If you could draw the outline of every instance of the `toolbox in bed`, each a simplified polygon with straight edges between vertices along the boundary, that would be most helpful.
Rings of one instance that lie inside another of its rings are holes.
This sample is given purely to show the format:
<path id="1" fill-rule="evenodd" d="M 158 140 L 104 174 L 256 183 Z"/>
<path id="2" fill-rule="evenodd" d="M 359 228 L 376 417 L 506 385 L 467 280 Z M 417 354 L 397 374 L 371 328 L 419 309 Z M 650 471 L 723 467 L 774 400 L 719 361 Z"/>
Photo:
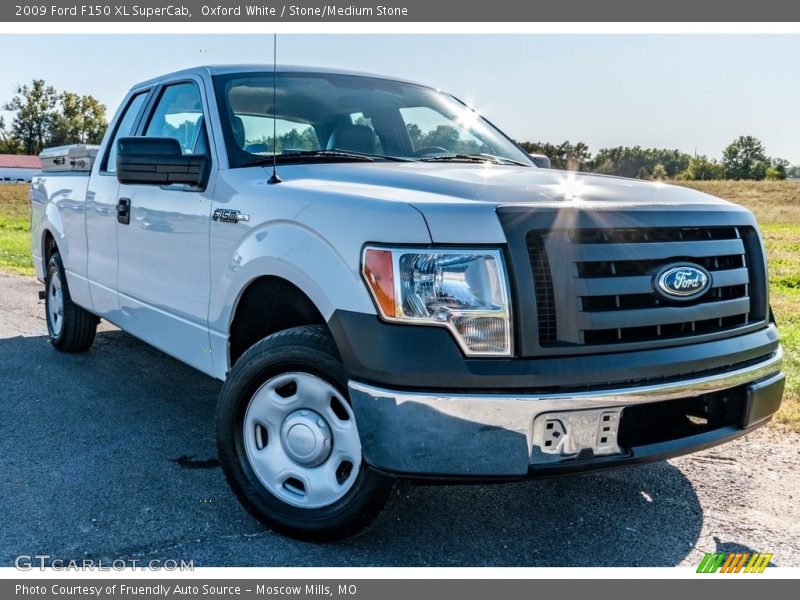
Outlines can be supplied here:
<path id="1" fill-rule="evenodd" d="M 67 172 L 71 171 L 80 172 L 90 172 L 97 154 L 99 146 L 80 144 L 75 144 L 48 148 L 42 151 L 39 155 L 42 165 L 43 172 Z"/>

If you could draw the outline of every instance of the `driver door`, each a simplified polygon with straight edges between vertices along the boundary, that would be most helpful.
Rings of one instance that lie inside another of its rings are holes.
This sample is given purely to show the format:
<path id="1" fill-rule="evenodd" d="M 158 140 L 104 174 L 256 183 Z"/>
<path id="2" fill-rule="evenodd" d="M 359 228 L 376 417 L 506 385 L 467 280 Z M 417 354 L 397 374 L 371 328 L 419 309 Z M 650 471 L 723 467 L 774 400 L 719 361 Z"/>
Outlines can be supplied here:
<path id="1" fill-rule="evenodd" d="M 117 222 L 118 256 L 117 286 L 122 328 L 171 355 L 207 373 L 212 373 L 212 367 L 207 316 L 210 291 L 209 256 L 209 225 L 215 175 L 212 167 L 208 184 L 202 189 L 181 184 L 163 186 L 120 184 L 117 198 L 118 206 L 129 205 L 129 218 Z M 211 161 L 212 154 L 205 117 L 208 113 L 202 80 L 191 78 L 161 86 L 155 93 L 156 100 L 137 134 L 147 137 L 171 137 L 179 141 L 184 154 L 206 154 Z"/>

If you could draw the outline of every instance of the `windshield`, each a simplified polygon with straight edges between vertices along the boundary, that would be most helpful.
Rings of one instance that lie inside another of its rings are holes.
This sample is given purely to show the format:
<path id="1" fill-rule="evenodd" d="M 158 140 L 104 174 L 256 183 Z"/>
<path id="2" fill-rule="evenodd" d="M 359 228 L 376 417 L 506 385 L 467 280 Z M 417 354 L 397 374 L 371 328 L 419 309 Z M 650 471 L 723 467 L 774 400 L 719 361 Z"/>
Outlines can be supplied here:
<path id="1" fill-rule="evenodd" d="M 215 77 L 215 87 L 231 168 L 257 163 L 273 156 L 273 147 L 280 159 L 308 160 L 327 156 L 340 159 L 348 154 L 369 156 L 379 160 L 439 160 L 490 161 L 500 163 L 532 165 L 529 157 L 505 136 L 475 112 L 453 97 L 426 87 L 370 77 L 319 73 L 278 73 L 273 104 L 273 78 L 271 73 L 240 73 Z M 274 126 L 277 140 L 272 140 Z"/>

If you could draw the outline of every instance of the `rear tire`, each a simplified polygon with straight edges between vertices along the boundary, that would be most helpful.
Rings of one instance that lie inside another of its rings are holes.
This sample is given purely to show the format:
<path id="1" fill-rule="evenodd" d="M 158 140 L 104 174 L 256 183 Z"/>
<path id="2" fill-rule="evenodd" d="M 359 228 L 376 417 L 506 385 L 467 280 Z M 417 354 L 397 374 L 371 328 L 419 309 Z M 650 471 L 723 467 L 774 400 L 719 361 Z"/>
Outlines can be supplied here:
<path id="1" fill-rule="evenodd" d="M 220 394 L 216 419 L 220 460 L 229 483 L 246 509 L 264 524 L 290 537 L 319 541 L 330 541 L 349 537 L 369 525 L 383 509 L 393 485 L 393 480 L 373 470 L 363 461 L 356 423 L 347 398 L 347 378 L 333 340 L 324 326 L 305 326 L 285 330 L 266 337 L 245 352 L 233 367 Z"/>
<path id="2" fill-rule="evenodd" d="M 85 352 L 92 346 L 96 333 L 98 318 L 73 302 L 70 295 L 62 261 L 59 253 L 55 253 L 50 259 L 46 275 L 45 310 L 50 342 L 58 349 L 65 352 Z"/>

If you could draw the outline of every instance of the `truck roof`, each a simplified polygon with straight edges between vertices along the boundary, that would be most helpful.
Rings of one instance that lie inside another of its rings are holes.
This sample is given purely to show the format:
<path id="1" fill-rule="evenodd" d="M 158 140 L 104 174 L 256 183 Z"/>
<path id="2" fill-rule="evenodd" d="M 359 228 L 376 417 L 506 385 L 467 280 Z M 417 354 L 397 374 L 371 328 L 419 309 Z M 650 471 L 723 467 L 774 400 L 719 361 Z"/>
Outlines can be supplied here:
<path id="1" fill-rule="evenodd" d="M 172 80 L 184 75 L 220 75 L 257 72 L 272 73 L 274 65 L 270 64 L 234 64 L 212 65 L 201 65 L 161 75 L 141 82 L 135 85 L 134 88 L 158 83 L 165 80 Z M 378 74 L 368 73 L 341 69 L 296 65 L 288 65 L 278 64 L 276 70 L 280 73 L 313 73 L 324 74 L 347 75 L 376 78 L 430 87 L 420 83 L 404 79 Z"/>

